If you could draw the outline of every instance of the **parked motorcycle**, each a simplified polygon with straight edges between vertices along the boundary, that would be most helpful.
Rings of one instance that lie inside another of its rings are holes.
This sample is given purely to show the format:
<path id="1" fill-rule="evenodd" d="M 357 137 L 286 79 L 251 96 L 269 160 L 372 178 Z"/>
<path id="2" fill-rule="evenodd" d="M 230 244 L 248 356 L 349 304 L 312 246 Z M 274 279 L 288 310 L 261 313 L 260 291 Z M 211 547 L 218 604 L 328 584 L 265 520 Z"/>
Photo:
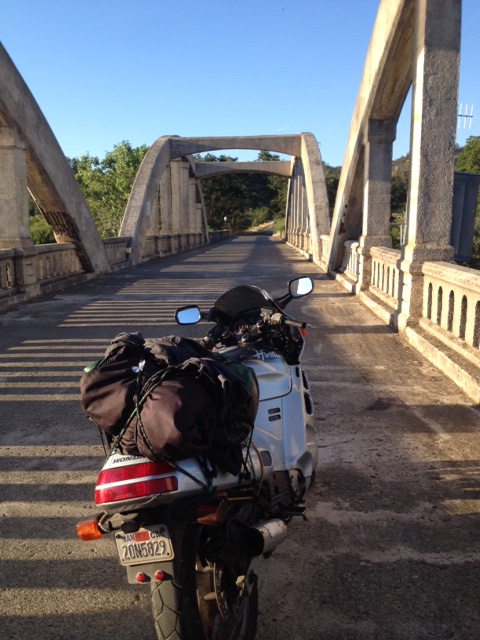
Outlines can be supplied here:
<path id="1" fill-rule="evenodd" d="M 176 311 L 176 322 L 182 325 L 196 323 L 203 319 L 215 323 L 201 343 L 213 352 L 252 369 L 258 383 L 258 408 L 252 433 L 241 445 L 242 459 L 241 470 L 237 475 L 206 465 L 197 456 L 178 461 L 152 461 L 143 456 L 125 455 L 114 449 L 108 456 L 96 483 L 95 502 L 102 511 L 95 518 L 77 523 L 77 535 L 82 540 L 93 540 L 113 532 L 121 565 L 125 566 L 129 583 L 149 584 L 156 632 L 160 640 L 251 640 L 255 639 L 258 611 L 258 577 L 264 564 L 287 534 L 287 524 L 292 518 L 305 515 L 304 495 L 313 478 L 317 460 L 317 449 L 313 434 L 313 404 L 306 375 L 299 362 L 304 345 L 306 324 L 294 320 L 283 311 L 291 300 L 309 294 L 313 289 L 313 281 L 306 276 L 290 280 L 287 294 L 275 300 L 265 291 L 253 285 L 235 287 L 222 295 L 206 314 L 194 305 Z"/>

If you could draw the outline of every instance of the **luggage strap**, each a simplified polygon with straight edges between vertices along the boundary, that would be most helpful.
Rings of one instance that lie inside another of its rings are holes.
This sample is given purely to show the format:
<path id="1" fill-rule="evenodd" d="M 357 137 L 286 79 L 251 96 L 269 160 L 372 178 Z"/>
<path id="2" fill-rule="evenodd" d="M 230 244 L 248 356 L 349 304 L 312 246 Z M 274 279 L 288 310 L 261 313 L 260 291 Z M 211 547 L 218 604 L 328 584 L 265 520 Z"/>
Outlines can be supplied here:
<path id="1" fill-rule="evenodd" d="M 167 367 L 156 373 L 148 379 L 144 386 L 140 390 L 141 377 L 145 364 L 145 360 L 141 360 L 137 367 L 132 368 L 137 375 L 136 384 L 136 392 L 134 398 L 135 407 L 125 424 L 113 443 L 110 454 L 111 455 L 117 450 L 120 441 L 131 422 L 136 417 L 140 429 L 147 445 L 152 454 L 162 462 L 169 464 L 196 483 L 203 487 L 206 492 L 210 494 L 215 490 L 212 485 L 213 479 L 217 474 L 216 470 L 207 470 L 207 466 L 197 458 L 208 482 L 204 482 L 179 465 L 178 463 L 158 453 L 151 444 L 146 433 L 141 420 L 141 409 L 149 394 L 170 374 L 177 368 L 175 367 Z"/>

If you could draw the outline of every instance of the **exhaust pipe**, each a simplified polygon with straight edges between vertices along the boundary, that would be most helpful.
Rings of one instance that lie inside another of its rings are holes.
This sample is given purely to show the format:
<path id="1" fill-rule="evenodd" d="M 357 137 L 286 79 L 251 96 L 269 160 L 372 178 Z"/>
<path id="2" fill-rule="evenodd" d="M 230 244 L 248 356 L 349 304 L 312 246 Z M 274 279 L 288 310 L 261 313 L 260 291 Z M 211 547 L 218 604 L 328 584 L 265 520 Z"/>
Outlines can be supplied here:
<path id="1" fill-rule="evenodd" d="M 287 527 L 283 520 L 277 519 L 273 519 L 267 521 L 261 522 L 254 526 L 248 528 L 241 532 L 238 540 L 241 551 L 250 557 L 254 557 L 274 550 L 279 544 L 285 540 L 287 533 Z"/>

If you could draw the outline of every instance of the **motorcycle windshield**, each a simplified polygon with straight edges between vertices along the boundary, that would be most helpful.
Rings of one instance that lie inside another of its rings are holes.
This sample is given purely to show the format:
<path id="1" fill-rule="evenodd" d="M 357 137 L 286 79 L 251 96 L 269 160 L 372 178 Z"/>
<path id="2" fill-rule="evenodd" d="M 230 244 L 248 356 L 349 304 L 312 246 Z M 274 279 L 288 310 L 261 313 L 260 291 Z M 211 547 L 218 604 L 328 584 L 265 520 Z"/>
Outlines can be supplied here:
<path id="1" fill-rule="evenodd" d="M 252 285 L 240 286 L 231 289 L 222 295 L 215 303 L 214 308 L 231 319 L 258 312 L 263 308 L 277 308 L 276 304 L 266 291 Z"/>

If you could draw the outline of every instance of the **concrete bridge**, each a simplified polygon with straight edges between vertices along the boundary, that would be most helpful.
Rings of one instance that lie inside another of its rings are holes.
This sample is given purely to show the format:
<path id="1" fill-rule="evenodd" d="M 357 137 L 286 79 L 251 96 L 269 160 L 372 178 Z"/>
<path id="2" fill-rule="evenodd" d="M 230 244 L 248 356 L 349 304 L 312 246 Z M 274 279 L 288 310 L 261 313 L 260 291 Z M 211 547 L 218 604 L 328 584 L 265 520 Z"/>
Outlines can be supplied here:
<path id="1" fill-rule="evenodd" d="M 150 149 L 137 177 L 118 238 L 100 239 L 65 158 L 38 106 L 4 49 L 0 48 L 0 374 L 0 478 L 2 486 L 0 613 L 3 637 L 69 640 L 105 638 L 154 640 L 147 592 L 127 585 L 109 539 L 82 546 L 75 538 L 74 522 L 93 513 L 92 488 L 104 454 L 95 430 L 79 411 L 78 381 L 84 363 L 97 358 L 115 334 L 128 328 L 148 336 L 175 333 L 173 309 L 191 301 L 206 306 L 230 285 L 254 282 L 279 295 L 289 277 L 306 272 L 315 279 L 315 294 L 290 309 L 310 324 L 305 363 L 313 391 L 320 464 L 316 484 L 308 497 L 309 522 L 292 522 L 288 539 L 271 560 L 271 571 L 262 599 L 258 638 L 370 640 L 416 638 L 470 640 L 479 636 L 480 547 L 478 543 L 480 432 L 479 403 L 480 282 L 478 272 L 454 264 L 451 242 L 453 170 L 461 3 L 455 0 L 381 0 L 352 121 L 334 213 L 330 221 L 320 152 L 312 135 L 238 138 L 159 138 Z M 200 183 L 214 171 L 253 170 L 289 177 L 285 241 L 257 236 L 226 238 L 208 231 Z M 388 232 L 392 149 L 397 120 L 409 86 L 412 90 L 411 171 L 406 243 L 393 250 Z M 290 155 L 290 162 L 214 166 L 192 162 L 192 153 L 232 148 L 251 148 Z M 56 232 L 57 245 L 33 246 L 28 229 L 27 192 Z M 202 336 L 203 327 L 195 326 L 191 337 Z"/>
<path id="2" fill-rule="evenodd" d="M 105 456 L 97 430 L 79 410 L 79 379 L 84 365 L 100 357 L 112 338 L 121 331 L 139 331 L 146 337 L 179 333 L 173 319 L 174 309 L 193 302 L 205 309 L 229 286 L 254 282 L 276 295 L 284 293 L 287 279 L 304 273 L 314 277 L 315 293 L 288 306 L 293 316 L 309 323 L 304 362 L 315 406 L 315 428 L 319 454 L 318 477 L 307 499 L 308 521 L 292 521 L 287 539 L 269 561 L 269 572 L 261 597 L 258 640 L 371 640 L 440 639 L 471 640 L 478 637 L 480 565 L 478 534 L 480 519 L 480 414 L 456 385 L 407 346 L 389 326 L 340 284 L 279 239 L 254 235 L 234 238 L 121 270 L 1 313 L 0 372 L 0 475 L 2 508 L 0 522 L 0 620 L 4 639 L 93 640 L 154 640 L 147 587 L 128 585 L 110 538 L 83 544 L 75 537 L 75 523 L 96 513 L 92 489 Z M 195 338 L 205 335 L 208 325 L 201 323 L 181 332 Z"/>
<path id="3" fill-rule="evenodd" d="M 480 361 L 480 279 L 478 272 L 453 263 L 452 228 L 455 131 L 456 127 L 461 3 L 441 0 L 381 0 L 355 105 L 334 211 L 330 219 L 322 161 L 316 140 L 310 133 L 282 136 L 184 138 L 165 135 L 152 144 L 138 172 L 117 238 L 100 239 L 69 166 L 45 118 L 5 50 L 0 47 L 0 165 L 3 187 L 0 194 L 0 306 L 7 306 L 148 260 L 205 245 L 224 236 L 222 232 L 208 232 L 201 181 L 219 172 L 259 171 L 289 177 L 285 240 L 324 272 L 335 278 L 434 363 L 451 376 L 476 403 L 480 402 L 478 380 Z M 411 139 L 411 165 L 405 240 L 400 249 L 393 249 L 389 231 L 392 152 L 398 118 L 410 86 L 412 90 Z M 291 161 L 213 164 L 193 162 L 192 154 L 223 149 L 254 149 L 286 154 Z M 29 234 L 27 200 L 28 192 L 53 230 L 58 244 L 34 247 Z M 466 197 L 463 182 L 455 201 L 460 209 Z"/>

